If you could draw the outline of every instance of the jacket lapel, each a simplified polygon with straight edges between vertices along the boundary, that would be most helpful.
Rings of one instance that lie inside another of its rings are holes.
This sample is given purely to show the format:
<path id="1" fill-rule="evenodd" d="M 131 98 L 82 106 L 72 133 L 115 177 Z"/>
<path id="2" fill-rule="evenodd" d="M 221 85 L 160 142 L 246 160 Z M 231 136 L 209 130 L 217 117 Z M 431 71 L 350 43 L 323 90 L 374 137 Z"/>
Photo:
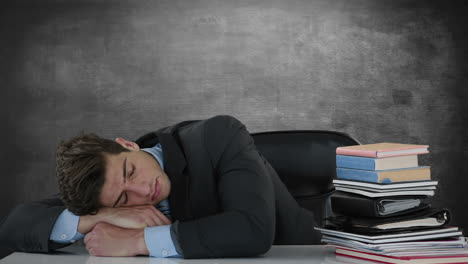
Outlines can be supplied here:
<path id="1" fill-rule="evenodd" d="M 171 133 L 157 133 L 162 147 L 165 170 L 171 182 L 171 189 L 169 199 L 171 214 L 173 220 L 182 220 L 186 219 L 189 212 L 187 199 L 189 183 L 189 179 L 187 174 L 183 173 L 186 166 L 186 161 L 183 153 L 174 137 Z"/>
<path id="2" fill-rule="evenodd" d="M 188 197 L 190 180 L 187 173 L 184 173 L 187 163 L 183 152 L 178 141 L 177 134 L 177 130 L 181 127 L 196 122 L 195 120 L 193 121 L 186 121 L 176 124 L 176 125 L 163 128 L 155 132 L 151 132 L 137 139 L 136 142 L 140 147 L 140 148 L 151 147 L 160 142 L 162 147 L 165 171 L 171 182 L 171 189 L 169 199 L 171 215 L 173 220 L 185 220 L 193 218 L 190 212 Z"/>

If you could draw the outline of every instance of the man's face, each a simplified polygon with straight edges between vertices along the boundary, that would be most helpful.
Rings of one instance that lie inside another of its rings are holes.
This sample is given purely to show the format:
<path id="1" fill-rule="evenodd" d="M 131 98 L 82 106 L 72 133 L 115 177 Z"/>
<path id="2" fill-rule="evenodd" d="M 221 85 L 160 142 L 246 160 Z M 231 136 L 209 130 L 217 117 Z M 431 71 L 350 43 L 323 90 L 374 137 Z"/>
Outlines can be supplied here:
<path id="1" fill-rule="evenodd" d="M 123 152 L 117 155 L 104 154 L 107 162 L 103 188 L 100 197 L 101 204 L 106 207 L 115 207 L 145 205 L 150 204 L 155 205 L 169 196 L 171 185 L 167 174 L 163 171 L 155 158 L 150 154 L 144 151 L 141 151 L 136 143 L 117 137 L 116 142 L 131 151 Z"/>

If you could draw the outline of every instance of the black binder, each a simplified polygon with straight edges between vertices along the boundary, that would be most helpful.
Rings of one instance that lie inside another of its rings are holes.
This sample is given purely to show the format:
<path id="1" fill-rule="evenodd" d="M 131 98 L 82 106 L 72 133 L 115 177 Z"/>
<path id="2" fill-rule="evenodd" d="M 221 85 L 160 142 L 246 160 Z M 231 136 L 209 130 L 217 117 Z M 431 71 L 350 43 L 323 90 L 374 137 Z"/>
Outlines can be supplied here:
<path id="1" fill-rule="evenodd" d="M 408 232 L 417 230 L 439 228 L 447 225 L 450 221 L 450 212 L 446 209 L 428 208 L 424 210 L 399 216 L 383 218 L 360 218 L 345 216 L 335 216 L 325 219 L 325 227 L 329 229 L 362 234 L 383 233 Z M 432 224 L 428 224 L 428 222 L 432 222 Z"/>
<path id="2" fill-rule="evenodd" d="M 335 214 L 339 214 L 356 217 L 389 217 L 401 215 L 422 210 L 428 208 L 429 204 L 424 202 L 425 196 L 396 196 L 388 197 L 372 198 L 350 193 L 337 191 L 332 195 L 331 200 L 332 209 Z M 407 208 L 391 213 L 384 213 L 382 209 L 384 201 L 389 199 L 399 201 L 404 201 L 410 199 L 416 199 L 420 201 L 420 204 L 411 208 Z"/>

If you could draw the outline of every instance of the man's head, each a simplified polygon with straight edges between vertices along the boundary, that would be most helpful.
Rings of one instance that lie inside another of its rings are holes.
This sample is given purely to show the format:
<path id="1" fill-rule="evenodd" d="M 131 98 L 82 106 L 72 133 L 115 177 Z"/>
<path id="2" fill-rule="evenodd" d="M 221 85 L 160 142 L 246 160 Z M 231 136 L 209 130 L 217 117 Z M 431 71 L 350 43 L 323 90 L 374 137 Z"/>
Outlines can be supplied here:
<path id="1" fill-rule="evenodd" d="M 56 169 L 59 187 L 65 206 L 76 215 L 83 215 L 96 213 L 100 207 L 109 207 L 130 206 L 150 204 L 156 204 L 168 197 L 170 192 L 170 181 L 155 158 L 151 154 L 140 150 L 136 143 L 118 137 L 115 141 L 101 138 L 94 134 L 82 134 L 67 141 L 61 142 L 57 148 L 56 160 L 57 164 Z"/>

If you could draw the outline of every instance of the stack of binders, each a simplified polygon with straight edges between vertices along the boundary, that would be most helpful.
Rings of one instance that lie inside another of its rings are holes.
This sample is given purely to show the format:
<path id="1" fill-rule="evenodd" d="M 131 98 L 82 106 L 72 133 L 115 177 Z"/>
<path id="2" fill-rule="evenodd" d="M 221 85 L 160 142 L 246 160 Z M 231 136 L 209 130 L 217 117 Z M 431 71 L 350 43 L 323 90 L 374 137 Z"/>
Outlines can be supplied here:
<path id="1" fill-rule="evenodd" d="M 337 179 L 334 183 L 336 190 L 331 199 L 334 216 L 327 219 L 325 228 L 316 228 L 323 233 L 322 241 L 335 247 L 337 256 L 392 263 L 468 263 L 468 251 L 466 239 L 458 228 L 449 226 L 450 214 L 448 210 L 444 209 L 431 208 L 430 204 L 426 201 L 428 197 L 433 196 L 438 182 L 431 180 L 430 167 L 418 165 L 418 155 L 428 153 L 428 146 L 390 143 L 379 143 L 336 148 Z"/>

